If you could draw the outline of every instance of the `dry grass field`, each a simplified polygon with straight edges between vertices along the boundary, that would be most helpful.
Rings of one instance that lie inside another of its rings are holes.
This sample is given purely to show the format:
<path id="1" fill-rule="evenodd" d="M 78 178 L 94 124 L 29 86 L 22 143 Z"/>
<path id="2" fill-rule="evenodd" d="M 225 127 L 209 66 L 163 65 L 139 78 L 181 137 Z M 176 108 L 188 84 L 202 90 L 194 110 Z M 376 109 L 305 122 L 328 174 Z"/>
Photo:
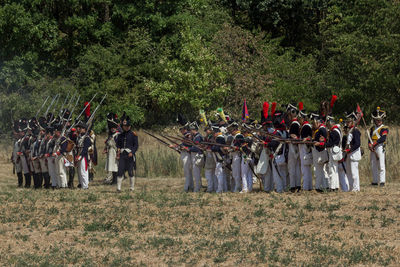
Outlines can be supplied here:
<path id="1" fill-rule="evenodd" d="M 293 194 L 287 193 L 281 194 L 271 193 L 231 194 L 183 193 L 183 179 L 180 174 L 178 157 L 175 152 L 160 147 L 139 132 L 142 146 L 138 155 L 139 175 L 134 193 L 128 192 L 128 181 L 124 181 L 123 188 L 124 192 L 120 194 L 115 193 L 115 188 L 101 183 L 104 174 L 100 161 L 95 180 L 87 191 L 77 190 L 37 190 L 16 188 L 16 177 L 12 175 L 12 166 L 5 157 L 10 147 L 2 147 L 0 161 L 0 266 L 18 265 L 58 266 L 62 265 L 109 266 L 142 266 L 193 265 L 199 266 L 266 265 L 316 266 L 335 265 L 383 265 L 398 266 L 400 262 L 400 184 L 397 177 L 398 163 L 392 163 L 389 167 L 389 181 L 385 188 L 370 187 L 368 173 L 368 154 L 363 160 L 361 193 L 324 193 L 306 192 Z M 391 160 L 398 162 L 397 146 L 394 139 L 388 153 L 394 153 Z M 97 146 L 101 149 L 103 143 L 100 139 Z M 393 132 L 392 139 L 397 137 Z"/>

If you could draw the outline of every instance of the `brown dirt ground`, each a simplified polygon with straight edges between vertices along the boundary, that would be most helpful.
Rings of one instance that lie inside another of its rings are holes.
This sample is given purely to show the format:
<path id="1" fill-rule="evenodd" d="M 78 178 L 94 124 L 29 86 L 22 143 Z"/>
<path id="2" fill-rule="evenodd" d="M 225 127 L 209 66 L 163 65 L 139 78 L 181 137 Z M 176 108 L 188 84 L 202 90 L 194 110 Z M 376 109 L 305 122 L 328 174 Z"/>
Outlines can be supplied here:
<path id="1" fill-rule="evenodd" d="M 330 265 L 398 265 L 400 261 L 399 193 L 400 183 L 390 184 L 384 188 L 375 188 L 363 184 L 360 193 L 331 193 L 321 194 L 313 192 L 274 194 L 257 193 L 247 194 L 208 194 L 182 193 L 183 179 L 171 178 L 150 179 L 138 178 L 135 193 L 124 192 L 116 195 L 114 187 L 103 185 L 99 182 L 92 183 L 88 191 L 76 190 L 37 190 L 16 188 L 16 177 L 12 175 L 11 164 L 2 161 L 0 168 L 0 265 L 151 265 L 198 265 L 205 266 L 214 265 L 229 266 L 238 264 L 247 265 L 305 265 L 309 266 Z M 124 181 L 124 189 L 127 190 L 128 182 Z"/>

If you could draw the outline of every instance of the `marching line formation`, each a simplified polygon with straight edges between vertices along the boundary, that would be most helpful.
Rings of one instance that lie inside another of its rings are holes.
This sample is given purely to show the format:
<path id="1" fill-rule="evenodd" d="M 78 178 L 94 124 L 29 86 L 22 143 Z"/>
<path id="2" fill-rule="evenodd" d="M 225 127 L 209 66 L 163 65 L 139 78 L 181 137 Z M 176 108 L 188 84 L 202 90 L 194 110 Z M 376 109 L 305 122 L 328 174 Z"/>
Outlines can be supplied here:
<path id="1" fill-rule="evenodd" d="M 204 135 L 200 133 L 197 122 L 187 122 L 181 114 L 177 119 L 181 124 L 179 137 L 159 134 L 159 136 L 145 132 L 163 144 L 179 152 L 183 163 L 185 179 L 184 190 L 198 192 L 202 189 L 201 178 L 202 168 L 208 184 L 206 192 L 234 192 L 247 193 L 253 191 L 253 184 L 259 182 L 260 188 L 266 192 L 275 191 L 279 193 L 287 191 L 295 192 L 315 190 L 319 192 L 334 191 L 360 191 L 360 183 L 358 165 L 364 153 L 361 147 L 361 132 L 357 127 L 362 119 L 365 124 L 362 111 L 358 103 L 356 111 L 346 114 L 345 120 L 336 120 L 331 114 L 337 97 L 333 95 L 331 101 L 322 102 L 319 112 L 306 113 L 303 103 L 296 105 L 282 105 L 282 110 L 277 110 L 277 104 L 264 102 L 260 122 L 249 119 L 246 102 L 244 101 L 241 121 L 232 120 L 220 107 L 216 113 L 216 121 L 207 120 L 204 111 L 200 111 L 200 122 L 204 124 Z M 371 115 L 374 124 L 367 132 L 369 145 L 372 174 L 372 185 L 385 186 L 385 147 L 389 129 L 382 123 L 387 114 L 378 107 Z"/>
<path id="2" fill-rule="evenodd" d="M 94 171 L 94 166 L 97 165 L 97 158 L 96 137 L 92 128 L 95 115 L 98 109 L 106 97 L 104 94 L 99 104 L 93 112 L 90 111 L 90 104 L 96 96 L 96 93 L 89 102 L 85 102 L 84 107 L 76 117 L 73 123 L 72 116 L 80 100 L 80 96 L 76 95 L 68 96 L 62 101 L 58 93 L 50 102 L 48 96 L 40 108 L 32 119 L 21 118 L 13 123 L 13 133 L 15 140 L 11 158 L 13 165 L 13 172 L 18 176 L 18 186 L 23 187 L 30 188 L 32 180 L 34 189 L 43 188 L 74 188 L 74 182 L 75 172 L 77 172 L 78 182 L 78 187 L 84 189 L 88 189 L 89 181 L 93 179 Z M 46 111 L 41 115 L 41 111 L 47 107 Z M 61 106 L 59 112 L 57 112 L 57 106 Z"/>
<path id="3" fill-rule="evenodd" d="M 185 178 L 184 191 L 200 192 L 202 188 L 202 168 L 207 182 L 207 192 L 236 192 L 247 193 L 253 191 L 253 184 L 258 182 L 261 189 L 267 192 L 275 191 L 281 193 L 289 190 L 293 192 L 316 190 L 320 192 L 341 190 L 346 191 L 360 191 L 360 183 L 358 165 L 363 155 L 361 144 L 361 133 L 357 126 L 361 121 L 365 122 L 361 108 L 357 105 L 357 110 L 347 114 L 345 120 L 337 121 L 331 114 L 337 97 L 333 95 L 331 101 L 323 101 L 318 112 L 306 112 L 302 103 L 283 105 L 278 111 L 276 101 L 270 104 L 264 101 L 260 121 L 249 119 L 246 102 L 244 101 L 241 120 L 234 120 L 220 108 L 215 112 L 214 121 L 207 119 L 205 112 L 200 110 L 200 122 L 204 127 L 204 134 L 199 133 L 199 124 L 195 121 L 190 123 L 179 113 L 177 120 L 181 126 L 179 135 L 154 134 L 144 131 L 148 135 L 180 154 Z M 88 189 L 97 163 L 96 137 L 92 128 L 95 115 L 106 97 L 105 94 L 96 108 L 91 114 L 90 105 L 96 94 L 72 120 L 72 116 L 81 97 L 75 95 L 65 98 L 58 113 L 55 108 L 60 96 L 56 95 L 50 102 L 48 96 L 35 116 L 28 120 L 24 118 L 14 122 L 13 129 L 15 140 L 13 152 L 11 157 L 18 180 L 18 186 L 22 187 L 25 177 L 25 187 L 30 187 L 33 177 L 34 188 L 74 188 L 75 171 L 78 177 L 78 188 Z M 135 154 L 139 146 L 137 134 L 132 131 L 130 118 L 124 113 L 119 120 L 116 113 L 109 112 L 107 116 L 108 134 L 103 152 L 106 156 L 105 169 L 108 175 L 104 182 L 108 184 L 116 184 L 117 192 L 121 192 L 122 182 L 127 172 L 130 185 L 129 190 L 133 191 L 135 182 L 136 160 Z M 382 123 L 387 114 L 378 107 L 371 115 L 374 125 L 367 131 L 372 173 L 372 185 L 385 186 L 385 147 L 389 128 Z M 43 114 L 39 113 L 47 105 L 47 109 Z"/>

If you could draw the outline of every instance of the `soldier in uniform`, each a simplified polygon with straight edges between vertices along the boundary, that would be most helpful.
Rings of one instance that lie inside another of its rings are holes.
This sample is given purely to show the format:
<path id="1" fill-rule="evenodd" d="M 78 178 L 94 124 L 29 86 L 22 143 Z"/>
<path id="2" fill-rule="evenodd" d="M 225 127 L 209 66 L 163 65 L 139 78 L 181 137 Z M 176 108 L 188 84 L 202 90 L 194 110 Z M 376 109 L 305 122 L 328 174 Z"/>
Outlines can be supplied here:
<path id="1" fill-rule="evenodd" d="M 56 169 L 55 155 L 56 155 L 54 150 L 55 146 L 55 142 L 56 140 L 53 135 L 54 134 L 54 130 L 53 126 L 47 128 L 46 133 L 46 137 L 47 141 L 45 159 L 46 157 L 48 170 L 51 180 L 51 186 L 54 190 L 58 185 L 57 181 L 58 181 Z"/>
<path id="2" fill-rule="evenodd" d="M 117 159 L 119 159 L 118 171 L 117 184 L 117 192 L 121 192 L 121 187 L 123 179 L 125 172 L 128 172 L 130 183 L 130 190 L 133 191 L 135 182 L 136 161 L 135 154 L 139 146 L 138 137 L 136 133 L 132 132 L 131 128 L 131 124 L 129 115 L 122 120 L 122 132 L 118 135 L 117 140 Z"/>
<path id="3" fill-rule="evenodd" d="M 31 179 L 30 158 L 30 145 L 31 135 L 32 133 L 28 123 L 26 119 L 22 119 L 21 121 L 21 125 L 22 129 L 25 133 L 21 140 L 19 149 L 17 153 L 21 161 L 23 173 L 24 173 L 25 181 L 25 187 L 28 188 L 31 186 Z"/>
<path id="4" fill-rule="evenodd" d="M 33 129 L 32 142 L 30 152 L 31 162 L 31 166 L 34 172 L 33 174 L 34 188 L 37 189 L 41 188 L 43 183 L 43 179 L 42 172 L 40 165 L 39 154 L 39 149 L 41 140 L 40 139 L 40 130 L 36 127 L 37 128 Z"/>
<path id="5" fill-rule="evenodd" d="M 44 122 L 43 123 L 39 123 L 39 124 L 41 128 L 41 140 L 39 150 L 39 155 L 40 167 L 41 169 L 44 182 L 44 188 L 49 189 L 50 187 L 50 177 L 48 165 L 46 154 L 47 154 L 47 145 L 49 141 L 51 129 L 47 125 L 44 120 Z"/>
<path id="6" fill-rule="evenodd" d="M 297 144 L 293 144 L 289 143 L 288 156 L 288 169 L 290 184 L 290 191 L 293 193 L 301 190 L 301 169 L 299 153 L 299 147 Z M 297 118 L 298 114 L 298 109 L 293 105 L 289 104 L 287 107 L 287 114 L 289 121 L 289 137 L 293 139 L 300 139 L 300 130 L 301 126 Z"/>
<path id="7" fill-rule="evenodd" d="M 80 183 L 82 189 L 88 189 L 89 183 L 89 175 L 88 171 L 89 165 L 89 148 L 92 144 L 91 145 L 91 140 L 87 134 L 87 130 L 88 126 L 87 127 L 86 123 L 81 122 L 79 125 L 80 133 L 80 135 L 78 139 L 78 144 L 77 148 L 78 150 L 75 161 L 76 163 L 78 173 L 79 185 Z"/>
<path id="8" fill-rule="evenodd" d="M 251 147 L 253 142 L 251 133 L 246 129 L 243 134 L 243 138 L 239 145 L 240 150 L 241 154 L 241 178 L 242 189 L 241 193 L 245 193 L 252 192 L 253 186 L 253 174 L 252 167 L 253 169 L 254 159 L 252 158 L 252 154 Z"/>
<path id="9" fill-rule="evenodd" d="M 69 133 L 67 133 L 68 136 L 67 141 L 67 145 L 68 151 L 67 149 L 65 158 L 67 162 L 68 182 L 68 188 L 73 189 L 74 187 L 75 166 L 75 161 L 74 161 L 76 153 L 77 143 L 79 133 L 77 132 L 76 128 L 71 128 Z"/>
<path id="10" fill-rule="evenodd" d="M 345 151 L 347 154 L 346 164 L 347 174 L 349 181 L 350 191 L 360 191 L 359 171 L 358 166 L 360 160 L 362 156 L 360 147 L 361 145 L 361 134 L 356 126 L 355 121 L 357 120 L 357 116 L 353 111 L 351 114 L 347 115 L 347 119 L 346 123 L 349 129 L 349 133 L 347 139 L 347 143 Z"/>
<path id="11" fill-rule="evenodd" d="M 329 157 L 328 168 L 328 179 L 329 189 L 332 191 L 338 191 L 339 187 L 338 165 L 338 161 L 342 160 L 342 149 L 341 145 L 342 133 L 339 127 L 335 122 L 334 118 L 330 116 L 327 116 L 327 125 L 330 129 L 329 130 L 329 136 L 328 140 L 325 145 L 327 149 Z"/>
<path id="12" fill-rule="evenodd" d="M 268 147 L 268 145 L 272 140 L 268 134 L 272 134 L 275 130 L 273 127 L 272 119 L 268 112 L 269 112 L 269 105 L 266 101 L 263 105 L 263 109 L 261 112 L 261 119 L 260 121 L 262 125 L 259 138 L 263 141 L 261 150 L 256 170 L 256 173 L 260 174 L 263 181 L 263 187 L 264 191 L 268 193 L 273 191 L 274 186 L 273 182 L 272 167 L 272 162 L 270 156 L 272 154 Z"/>
<path id="13" fill-rule="evenodd" d="M 202 141 L 203 143 L 203 137 L 198 131 L 198 126 L 196 122 L 192 122 L 189 126 L 193 143 L 197 145 L 192 145 L 189 150 L 191 155 L 192 165 L 192 175 L 195 181 L 194 192 L 199 192 L 202 186 L 201 175 L 201 169 L 203 168 L 204 164 L 204 156 L 203 152 L 200 148 L 199 146 Z"/>
<path id="14" fill-rule="evenodd" d="M 184 191 L 187 192 L 192 191 L 194 190 L 194 186 L 192 168 L 192 163 L 191 154 L 189 151 L 191 145 L 185 142 L 184 142 L 180 145 L 181 149 L 181 160 L 182 160 L 185 179 Z M 191 137 L 190 130 L 189 132 L 188 124 L 184 124 L 179 129 L 184 139 L 190 139 Z"/>
<path id="15" fill-rule="evenodd" d="M 347 192 L 349 191 L 349 183 L 347 175 L 346 164 L 347 155 L 346 153 L 342 153 L 342 158 L 338 163 L 338 172 L 340 187 L 342 191 Z M 346 124 L 345 126 L 344 124 L 343 131 L 343 135 L 341 143 L 341 148 L 344 149 L 346 148 L 347 140 L 349 129 Z"/>
<path id="16" fill-rule="evenodd" d="M 98 165 L 97 164 L 97 151 L 96 140 L 96 136 L 93 129 L 90 129 L 89 133 L 88 137 L 89 136 L 91 143 L 92 144 L 89 149 L 89 180 L 92 181 L 93 181 L 95 172 L 94 166 Z"/>
<path id="17" fill-rule="evenodd" d="M 244 137 L 243 135 L 238 128 L 238 123 L 234 122 L 227 128 L 231 130 L 232 142 L 231 144 L 233 148 L 233 150 L 230 154 L 231 160 L 232 160 L 231 164 L 233 181 L 234 187 L 233 185 L 232 191 L 235 192 L 239 192 L 241 189 L 242 182 L 241 171 L 241 166 L 242 158 L 241 154 L 240 149 L 244 141 Z"/>
<path id="18" fill-rule="evenodd" d="M 316 178 L 315 187 L 318 192 L 322 192 L 324 190 L 328 190 L 329 188 L 327 168 L 327 164 L 329 159 L 328 154 L 325 147 L 325 144 L 327 140 L 327 131 L 325 126 L 323 123 L 323 119 L 320 115 L 316 113 L 312 113 L 311 116 L 312 124 L 314 132 L 313 133 L 314 148 L 312 149 L 313 157 L 313 162 L 315 170 L 315 176 Z"/>
<path id="19" fill-rule="evenodd" d="M 379 108 L 371 114 L 374 124 L 374 125 L 370 130 L 370 136 L 373 143 L 369 142 L 369 148 L 371 152 L 370 161 L 371 161 L 372 177 L 373 175 L 372 184 L 373 186 L 379 185 L 384 186 L 386 180 L 385 173 L 385 149 L 387 138 L 389 132 L 389 128 L 383 124 L 383 120 L 386 116 L 386 113 Z"/>
<path id="20" fill-rule="evenodd" d="M 273 179 L 275 187 L 276 192 L 281 193 L 286 189 L 287 171 L 287 162 L 286 158 L 287 152 L 287 148 L 285 143 L 276 140 L 272 140 L 268 143 L 268 147 L 271 152 L 272 170 Z M 284 114 L 280 111 L 275 111 L 273 117 L 273 124 L 275 129 L 272 134 L 278 137 L 283 139 L 287 138 L 287 133 L 285 124 L 284 119 Z"/>
<path id="21" fill-rule="evenodd" d="M 228 190 L 226 177 L 225 166 L 225 158 L 227 153 L 227 149 L 224 147 L 217 145 L 213 145 L 211 149 L 214 154 L 214 156 L 216 163 L 215 176 L 216 174 L 218 184 L 216 192 L 218 193 L 227 192 Z M 225 138 L 219 126 L 213 126 L 214 135 L 215 141 L 215 143 L 222 145 L 226 144 Z"/>
<path id="22" fill-rule="evenodd" d="M 216 164 L 211 148 L 211 145 L 206 145 L 205 148 L 205 177 L 207 181 L 208 185 L 207 188 L 207 192 L 211 193 L 212 192 L 216 192 L 218 184 L 217 178 L 215 174 L 215 170 Z M 209 124 L 205 129 L 206 134 L 205 137 L 204 141 L 209 143 L 214 142 L 214 135 L 211 124 L 210 126 Z"/>
<path id="23" fill-rule="evenodd" d="M 14 122 L 14 132 L 16 141 L 14 143 L 12 157 L 12 161 L 14 165 L 15 171 L 17 175 L 18 181 L 18 187 L 22 187 L 23 185 L 23 171 L 22 164 L 19 152 L 21 144 L 22 139 L 25 135 L 21 128 L 21 120 Z"/>
<path id="24" fill-rule="evenodd" d="M 110 112 L 107 116 L 107 120 L 109 132 L 108 137 L 105 142 L 105 147 L 103 152 L 107 155 L 106 157 L 105 170 L 108 174 L 108 176 L 105 180 L 106 183 L 113 184 L 117 184 L 118 161 L 117 158 L 117 147 L 116 142 L 118 134 L 119 134 L 118 129 L 119 126 L 116 120 L 116 114 Z"/>
<path id="25" fill-rule="evenodd" d="M 55 143 L 55 147 L 53 153 L 54 153 L 57 179 L 57 184 L 59 188 L 66 188 L 67 186 L 67 170 L 65 164 L 65 158 L 66 150 L 68 142 L 66 137 L 61 135 L 64 128 L 62 124 L 58 124 L 55 128 L 55 132 L 54 137 L 56 139 Z"/>
<path id="26" fill-rule="evenodd" d="M 301 167 L 301 171 L 303 179 L 303 190 L 308 191 L 313 190 L 312 175 L 312 169 L 311 171 L 313 161 L 312 154 L 312 147 L 307 144 L 299 144 L 299 152 Z M 301 140 L 306 141 L 311 141 L 313 133 L 311 124 L 307 121 L 309 116 L 302 108 L 299 112 L 299 116 L 298 118 L 301 125 L 300 132 L 300 136 Z"/>

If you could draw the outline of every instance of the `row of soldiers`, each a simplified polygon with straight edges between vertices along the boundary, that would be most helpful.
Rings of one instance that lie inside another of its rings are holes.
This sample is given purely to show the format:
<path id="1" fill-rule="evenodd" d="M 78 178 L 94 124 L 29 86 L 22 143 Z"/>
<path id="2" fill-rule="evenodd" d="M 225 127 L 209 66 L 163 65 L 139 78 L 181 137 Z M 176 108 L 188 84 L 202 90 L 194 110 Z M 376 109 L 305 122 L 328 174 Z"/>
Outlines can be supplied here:
<path id="1" fill-rule="evenodd" d="M 359 169 L 358 165 L 363 155 L 363 151 L 361 147 L 361 133 L 357 126 L 363 115 L 360 108 L 355 112 L 348 113 L 344 121 L 336 121 L 334 117 L 329 115 L 329 107 L 323 112 L 305 112 L 303 104 L 299 102 L 299 107 L 290 104 L 282 111 L 276 111 L 276 102 L 269 113 L 269 103 L 264 103 L 260 122 L 256 121 L 246 123 L 234 121 L 224 114 L 220 118 L 216 123 L 208 122 L 203 136 L 199 131 L 197 122 L 190 123 L 182 121 L 180 132 L 182 136 L 173 140 L 169 136 L 170 147 L 180 152 L 184 170 L 185 181 L 184 190 L 197 192 L 202 189 L 201 176 L 203 167 L 205 177 L 207 181 L 207 192 L 225 192 L 229 191 L 245 193 L 253 191 L 253 184 L 258 180 L 262 189 L 267 192 L 275 191 L 280 193 L 289 190 L 293 192 L 315 190 L 320 192 L 341 190 L 346 191 L 360 191 Z M 386 140 L 389 130 L 383 123 L 386 113 L 378 108 L 371 114 L 374 124 L 368 133 L 371 165 L 373 179 L 372 185 L 385 185 L 385 148 Z M 315 177 L 313 183 L 313 172 Z"/>
<path id="2" fill-rule="evenodd" d="M 77 172 L 79 187 L 83 189 L 88 189 L 89 181 L 93 176 L 93 165 L 97 162 L 95 142 L 95 135 L 90 126 L 91 117 L 90 112 L 90 104 L 86 101 L 84 110 L 85 115 L 82 121 L 78 119 L 72 124 L 72 112 L 66 108 L 61 110 L 58 116 L 49 112 L 37 118 L 35 116 L 28 120 L 24 118 L 14 122 L 13 131 L 15 139 L 11 160 L 18 178 L 18 186 L 30 188 L 32 179 L 34 189 L 45 188 L 74 188 L 74 181 L 75 173 Z"/>

